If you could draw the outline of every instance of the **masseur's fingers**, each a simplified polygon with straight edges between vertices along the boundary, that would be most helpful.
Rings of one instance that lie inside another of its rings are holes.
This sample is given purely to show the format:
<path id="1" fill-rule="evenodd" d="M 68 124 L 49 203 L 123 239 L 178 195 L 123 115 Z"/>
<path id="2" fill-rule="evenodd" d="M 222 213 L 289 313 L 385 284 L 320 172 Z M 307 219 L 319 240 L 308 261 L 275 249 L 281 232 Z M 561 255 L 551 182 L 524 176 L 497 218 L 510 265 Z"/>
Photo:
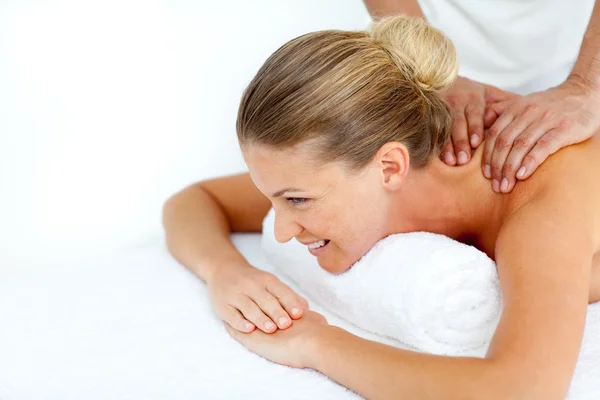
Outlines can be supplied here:
<path id="1" fill-rule="evenodd" d="M 288 328 L 293 323 L 287 312 L 273 295 L 266 291 L 259 291 L 261 292 L 251 293 L 249 295 L 260 308 L 270 319 L 272 321 L 276 323 L 278 328 L 283 329 Z"/>
<path id="2" fill-rule="evenodd" d="M 521 97 L 520 95 L 502 90 L 490 85 L 485 85 L 485 102 L 486 106 L 490 106 L 494 103 L 494 108 L 487 108 L 484 115 L 484 127 L 489 128 L 501 114 L 505 107 L 511 103 L 511 100 Z"/>
<path id="3" fill-rule="evenodd" d="M 508 156 L 504 165 L 503 176 L 507 178 L 508 182 L 508 187 L 504 191 L 501 185 L 502 193 L 510 193 L 516 184 L 517 180 L 523 180 L 530 176 L 545 158 L 543 155 L 536 156 L 535 153 L 530 153 L 540 138 L 548 132 L 549 128 L 547 123 L 543 119 L 533 123 L 520 135 L 515 139 L 512 149 Z M 509 172 L 516 170 L 515 168 L 520 168 L 514 175 Z"/>
<path id="4" fill-rule="evenodd" d="M 449 140 L 443 148 L 441 154 L 441 158 L 447 165 L 451 166 L 455 166 L 456 164 L 456 159 L 454 155 L 454 148 L 451 140 Z"/>
<path id="5" fill-rule="evenodd" d="M 549 156 L 560 150 L 562 146 L 560 138 L 565 136 L 568 133 L 566 129 L 555 128 L 545 133 L 542 138 L 538 140 L 532 150 L 524 157 L 522 165 L 522 171 L 517 171 L 517 177 L 521 180 L 527 179 Z"/>
<path id="6" fill-rule="evenodd" d="M 483 139 L 484 131 L 484 123 L 483 118 L 484 108 L 485 108 L 483 104 L 469 104 L 465 109 L 465 113 L 468 126 L 468 133 L 469 141 L 471 148 L 475 149 L 480 145 Z"/>
<path id="7" fill-rule="evenodd" d="M 290 288 L 286 285 L 278 281 L 276 282 L 268 283 L 267 289 L 278 301 L 292 319 L 298 319 L 302 317 L 303 309 L 308 309 L 308 302 L 302 297 L 297 294 Z"/>
<path id="8" fill-rule="evenodd" d="M 504 108 L 511 102 L 502 102 L 492 105 L 495 107 L 489 106 L 485 109 L 484 120 L 484 126 L 486 129 L 491 127 L 495 123 L 502 113 Z"/>
<path id="9" fill-rule="evenodd" d="M 242 313 L 245 318 L 265 333 L 271 333 L 277 331 L 277 326 L 261 309 L 249 296 L 242 295 L 235 298 L 231 305 L 238 309 Z"/>
<path id="10" fill-rule="evenodd" d="M 492 162 L 492 158 L 498 137 L 507 126 L 512 122 L 514 118 L 511 113 L 501 113 L 489 129 L 488 128 L 482 159 L 484 177 L 491 179 L 495 174 L 491 171 Z M 490 109 L 494 109 L 499 103 L 491 105 Z M 496 173 L 501 173 L 501 171 L 496 171 Z"/>
<path id="11" fill-rule="evenodd" d="M 467 120 L 465 114 L 465 109 L 461 107 L 453 109 L 452 141 L 458 165 L 465 165 L 471 158 L 471 148 L 469 140 Z"/>
<path id="12" fill-rule="evenodd" d="M 514 176 L 519 165 L 513 165 L 505 163 L 509 153 L 513 148 L 515 139 L 533 123 L 529 118 L 520 117 L 512 121 L 498 136 L 492 156 L 491 167 L 494 191 L 499 192 L 506 192 L 508 188 L 508 182 L 507 175 Z"/>

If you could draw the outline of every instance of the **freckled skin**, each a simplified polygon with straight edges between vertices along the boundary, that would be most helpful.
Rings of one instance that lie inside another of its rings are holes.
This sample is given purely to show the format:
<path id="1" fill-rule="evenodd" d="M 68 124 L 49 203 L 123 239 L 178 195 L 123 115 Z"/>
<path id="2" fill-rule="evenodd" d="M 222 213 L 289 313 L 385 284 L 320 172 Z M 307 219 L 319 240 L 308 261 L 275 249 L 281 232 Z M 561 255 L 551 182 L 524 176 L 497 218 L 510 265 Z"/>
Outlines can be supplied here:
<path id="1" fill-rule="evenodd" d="M 385 194 L 369 183 L 364 174 L 357 176 L 348 176 L 340 164 L 332 164 L 319 169 L 308 168 L 305 158 L 297 151 L 291 151 L 282 158 L 281 151 L 275 152 L 268 149 L 252 147 L 244 152 L 252 179 L 259 190 L 272 201 L 276 216 L 275 234 L 278 241 L 286 242 L 295 238 L 305 243 L 325 239 L 330 240 L 327 250 L 317 258 L 322 268 L 332 273 L 338 274 L 347 270 L 357 261 L 380 239 L 390 234 L 386 216 L 382 211 L 381 204 L 386 204 Z M 288 192 L 277 198 L 271 198 L 272 194 L 286 187 L 294 187 L 307 190 L 302 192 Z M 292 205 L 288 198 L 308 198 L 306 204 Z M 277 175 L 271 172 L 278 171 Z"/>

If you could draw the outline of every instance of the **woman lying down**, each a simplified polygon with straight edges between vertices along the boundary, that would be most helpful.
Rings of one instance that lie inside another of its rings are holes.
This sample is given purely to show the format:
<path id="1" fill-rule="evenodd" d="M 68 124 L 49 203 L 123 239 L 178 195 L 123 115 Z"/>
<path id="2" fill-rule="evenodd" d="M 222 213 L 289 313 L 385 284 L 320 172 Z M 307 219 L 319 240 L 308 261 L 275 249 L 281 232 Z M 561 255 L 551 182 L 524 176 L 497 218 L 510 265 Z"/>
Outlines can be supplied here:
<path id="1" fill-rule="evenodd" d="M 458 72 L 454 45 L 440 33 L 420 20 L 397 16 L 375 22 L 371 32 L 324 31 L 307 34 L 285 44 L 266 61 L 242 96 L 236 131 L 250 173 L 200 182 L 169 198 L 163 209 L 168 248 L 174 256 L 207 283 L 214 309 L 232 336 L 250 350 L 270 360 L 293 367 L 315 369 L 366 398 L 449 399 L 563 399 L 567 393 L 581 344 L 588 303 L 600 300 L 600 141 L 597 137 L 554 153 L 530 178 L 519 183 L 509 195 L 494 192 L 480 170 L 483 145 L 474 152 L 474 161 L 460 167 L 448 166 L 439 159 L 440 150 L 450 137 L 451 115 L 438 93 L 452 82 Z M 504 301 L 502 315 L 485 358 L 439 356 L 403 350 L 361 338 L 328 324 L 323 316 L 307 309 L 306 301 L 272 275 L 252 267 L 232 245 L 229 232 L 260 232 L 263 220 L 271 207 L 275 210 L 275 237 L 282 243 L 294 239 L 306 245 L 323 269 L 337 275 L 347 270 L 377 242 L 390 234 L 422 231 L 438 233 L 479 248 L 496 262 Z"/>

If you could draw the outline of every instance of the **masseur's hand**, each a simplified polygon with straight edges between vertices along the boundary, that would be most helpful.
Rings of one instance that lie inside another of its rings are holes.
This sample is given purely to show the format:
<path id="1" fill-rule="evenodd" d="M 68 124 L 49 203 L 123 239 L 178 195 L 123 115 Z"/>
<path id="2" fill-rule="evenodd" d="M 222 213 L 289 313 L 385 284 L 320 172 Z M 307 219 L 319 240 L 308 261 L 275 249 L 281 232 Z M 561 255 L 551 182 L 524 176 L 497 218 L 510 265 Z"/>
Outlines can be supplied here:
<path id="1" fill-rule="evenodd" d="M 307 301 L 296 293 L 272 274 L 258 269 L 248 264 L 242 265 L 237 265 L 218 268 L 207 283 L 211 301 L 216 314 L 225 322 L 235 329 L 244 333 L 252 332 L 256 327 L 264 332 L 269 333 L 288 328 L 292 325 L 292 320 L 301 318 L 305 309 L 309 309 Z"/>
<path id="2" fill-rule="evenodd" d="M 484 84 L 459 76 L 451 86 L 440 94 L 449 105 L 452 111 L 453 119 L 452 134 L 451 139 L 443 149 L 441 155 L 444 162 L 449 165 L 464 165 L 471 159 L 471 148 L 475 149 L 482 143 L 484 136 L 484 116 L 486 106 L 494 103 L 516 98 L 518 95 L 506 92 L 492 86 Z"/>
<path id="3" fill-rule="evenodd" d="M 293 327 L 284 331 L 279 331 L 274 334 L 268 335 L 258 330 L 249 334 L 244 334 L 229 327 L 225 326 L 229 334 L 249 350 L 271 361 L 284 365 L 297 368 L 305 368 L 309 367 L 308 362 L 311 356 L 313 343 L 319 336 L 320 332 L 331 327 L 322 315 L 310 310 L 306 310 L 303 318 L 295 323 Z"/>
<path id="4" fill-rule="evenodd" d="M 560 85 L 544 91 L 534 93 L 514 100 L 489 105 L 485 115 L 486 124 L 491 126 L 487 134 L 482 162 L 483 172 L 488 179 L 493 179 L 492 186 L 496 192 L 509 193 L 514 187 L 517 180 L 527 179 L 549 156 L 565 146 L 581 142 L 593 136 L 600 126 L 600 96 L 580 80 L 572 77 Z"/>

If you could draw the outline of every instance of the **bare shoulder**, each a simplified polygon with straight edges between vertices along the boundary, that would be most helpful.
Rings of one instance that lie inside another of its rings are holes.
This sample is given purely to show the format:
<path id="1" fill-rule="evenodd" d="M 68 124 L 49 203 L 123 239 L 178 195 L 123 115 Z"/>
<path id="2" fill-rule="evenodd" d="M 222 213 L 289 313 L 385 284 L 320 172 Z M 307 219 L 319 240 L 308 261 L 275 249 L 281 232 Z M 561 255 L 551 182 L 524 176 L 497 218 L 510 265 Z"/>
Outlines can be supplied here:
<path id="1" fill-rule="evenodd" d="M 271 207 L 271 203 L 269 199 L 260 192 L 251 179 L 249 172 L 240 174 L 216 178 L 196 183 L 197 188 L 201 189 L 211 197 L 219 206 L 228 218 L 232 232 L 262 232 L 262 223 L 268 212 Z"/>
<path id="2" fill-rule="evenodd" d="M 504 310 L 487 355 L 498 366 L 497 373 L 514 380 L 514 387 L 522 390 L 522 398 L 564 398 L 568 390 L 581 344 L 588 302 L 592 259 L 594 254 L 593 225 L 585 209 L 578 207 L 582 193 L 579 188 L 568 188 L 560 192 L 551 186 L 550 190 L 542 190 L 507 218 L 498 235 L 495 252 L 499 278 L 503 295 Z M 546 382 L 537 386 L 535 382 Z"/>
<path id="3" fill-rule="evenodd" d="M 539 207 L 546 207 L 550 213 L 557 212 L 564 218 L 571 218 L 570 214 L 585 216 L 586 221 L 580 221 L 590 225 L 592 239 L 595 246 L 595 252 L 600 251 L 600 137 L 579 144 L 566 147 L 549 157 L 528 180 L 519 183 L 515 188 L 515 198 L 527 198 L 520 204 L 528 206 L 528 212 Z M 548 219 L 546 215 L 539 214 L 540 223 Z M 570 224 L 576 224 L 577 220 L 572 220 Z"/>

